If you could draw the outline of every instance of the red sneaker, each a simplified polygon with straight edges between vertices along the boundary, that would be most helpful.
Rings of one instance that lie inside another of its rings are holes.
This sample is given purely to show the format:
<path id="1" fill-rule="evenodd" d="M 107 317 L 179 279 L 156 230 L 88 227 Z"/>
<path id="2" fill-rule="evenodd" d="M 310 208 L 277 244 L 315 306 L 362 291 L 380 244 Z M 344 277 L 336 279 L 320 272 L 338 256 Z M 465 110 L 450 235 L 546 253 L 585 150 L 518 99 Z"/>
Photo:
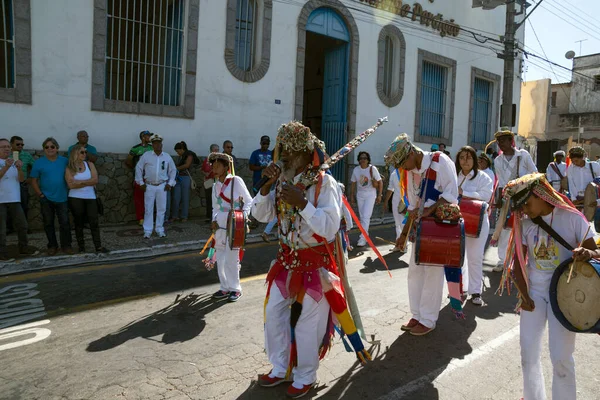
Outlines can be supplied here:
<path id="1" fill-rule="evenodd" d="M 408 323 L 401 326 L 401 330 L 404 331 L 410 331 L 419 324 L 419 323 L 420 322 L 413 318 L 412 317 Z"/>
<path id="2" fill-rule="evenodd" d="M 291 398 L 295 399 L 300 398 L 307 394 L 314 384 L 314 383 L 309 385 L 305 385 L 300 389 L 295 388 L 293 385 L 290 385 L 287 390 L 286 395 L 290 398 Z"/>
<path id="3" fill-rule="evenodd" d="M 420 336 L 426 335 L 427 334 L 434 330 L 434 328 L 429 328 L 420 323 L 418 323 L 418 325 L 411 329 L 410 332 L 411 335 Z"/>
<path id="4" fill-rule="evenodd" d="M 265 387 L 273 387 L 278 385 L 284 382 L 285 378 L 274 377 L 270 377 L 271 372 L 267 373 L 269 374 L 264 374 L 259 376 L 258 383 L 260 386 Z"/>

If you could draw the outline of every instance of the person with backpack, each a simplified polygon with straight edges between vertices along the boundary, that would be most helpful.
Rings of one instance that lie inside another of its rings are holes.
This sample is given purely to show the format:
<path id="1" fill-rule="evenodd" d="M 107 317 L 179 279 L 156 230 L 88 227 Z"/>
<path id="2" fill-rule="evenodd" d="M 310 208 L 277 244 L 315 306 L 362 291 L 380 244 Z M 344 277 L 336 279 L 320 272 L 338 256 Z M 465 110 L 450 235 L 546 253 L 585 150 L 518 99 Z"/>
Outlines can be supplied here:
<path id="1" fill-rule="evenodd" d="M 195 182 L 191 176 L 190 169 L 193 165 L 199 165 L 200 162 L 196 154 L 192 151 L 188 150 L 187 144 L 182 140 L 173 147 L 179 156 L 176 166 L 177 172 L 176 184 L 173 190 L 172 196 L 170 221 L 175 222 L 179 221 L 186 222 L 188 218 L 190 199 L 190 191 L 196 187 Z"/>
<path id="2" fill-rule="evenodd" d="M 367 235 L 373 210 L 375 204 L 380 204 L 382 200 L 383 182 L 378 169 L 371 164 L 370 153 L 361 150 L 358 155 L 358 159 L 359 165 L 354 168 L 351 179 L 351 199 L 352 205 L 358 205 L 360 222 Z M 364 247 L 367 243 L 366 238 L 361 234 L 357 243 L 357 247 Z"/>

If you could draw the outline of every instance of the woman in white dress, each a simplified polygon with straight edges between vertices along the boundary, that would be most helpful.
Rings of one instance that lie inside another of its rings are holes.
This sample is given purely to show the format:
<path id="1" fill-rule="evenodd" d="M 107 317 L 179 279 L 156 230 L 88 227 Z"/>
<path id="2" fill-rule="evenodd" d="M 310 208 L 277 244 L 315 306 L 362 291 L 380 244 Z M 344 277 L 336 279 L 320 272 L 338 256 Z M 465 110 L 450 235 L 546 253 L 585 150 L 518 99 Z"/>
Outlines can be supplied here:
<path id="1" fill-rule="evenodd" d="M 471 199 L 489 202 L 493 189 L 493 183 L 489 176 L 478 169 L 477 156 L 476 152 L 471 146 L 465 146 L 461 148 L 457 154 L 455 163 L 457 172 L 457 178 L 459 186 L 459 203 L 465 199 Z M 482 267 L 486 243 L 488 238 L 490 228 L 488 214 L 484 213 L 481 229 L 479 237 L 472 237 L 466 236 L 466 258 L 462 273 L 464 287 L 468 288 L 468 292 L 471 297 L 471 303 L 479 306 L 483 304 L 481 297 L 483 278 L 483 272 Z"/>
<path id="2" fill-rule="evenodd" d="M 351 179 L 351 194 L 350 198 L 352 206 L 358 205 L 360 223 L 367 234 L 369 229 L 371 216 L 372 216 L 374 205 L 381 203 L 382 197 L 383 183 L 381 177 L 377 168 L 371 164 L 371 159 L 369 153 L 363 151 L 358 153 L 358 159 L 359 165 L 354 168 Z M 367 244 L 366 240 L 361 233 L 356 247 L 362 247 Z"/>

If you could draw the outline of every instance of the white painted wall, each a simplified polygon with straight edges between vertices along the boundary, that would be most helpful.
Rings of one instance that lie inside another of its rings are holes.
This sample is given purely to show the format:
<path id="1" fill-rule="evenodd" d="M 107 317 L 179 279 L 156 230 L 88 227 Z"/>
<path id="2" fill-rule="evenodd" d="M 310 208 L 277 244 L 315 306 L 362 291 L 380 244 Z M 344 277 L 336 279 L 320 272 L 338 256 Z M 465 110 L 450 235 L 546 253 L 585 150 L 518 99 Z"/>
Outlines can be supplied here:
<path id="1" fill-rule="evenodd" d="M 270 69 L 260 82 L 249 84 L 238 81 L 227 71 L 223 56 L 225 40 L 225 2 L 221 0 L 200 0 L 196 105 L 196 115 L 194 120 L 90 111 L 93 2 L 76 0 L 32 0 L 31 4 L 32 30 L 33 105 L 0 104 L 1 136 L 19 135 L 25 139 L 27 148 L 40 148 L 45 136 L 54 136 L 64 148 L 76 141 L 75 134 L 80 129 L 88 130 L 91 142 L 99 151 L 125 153 L 137 141 L 137 133 L 145 128 L 165 136 L 165 150 L 172 152 L 174 143 L 184 139 L 190 148 L 204 155 L 212 142 L 221 145 L 224 139 L 232 139 L 237 157 L 247 158 L 258 145 L 259 137 L 265 133 L 274 138 L 278 126 L 293 117 L 298 14 L 305 2 L 300 0 L 274 1 Z M 412 133 L 414 122 L 418 47 L 457 60 L 456 96 L 454 122 L 453 153 L 467 141 L 471 65 L 503 76 L 503 62 L 489 51 L 449 38 L 441 38 L 436 32 L 415 22 L 373 9 L 351 0 L 342 0 L 350 8 L 358 26 L 360 38 L 357 131 L 361 131 L 372 125 L 378 117 L 388 115 L 391 121 L 363 145 L 371 153 L 374 163 L 382 163 L 384 149 L 399 132 Z M 404 34 L 407 45 L 404 96 L 399 105 L 391 109 L 382 104 L 376 94 L 377 40 L 381 27 L 392 22 L 397 24 Z M 469 1 L 452 3 L 439 0 L 435 3 L 423 2 L 424 9 L 454 19 L 460 25 L 499 34 L 504 31 L 504 7 L 490 12 L 471 8 Z M 520 82 L 515 80 L 515 103 L 519 102 Z M 468 34 L 463 31 L 458 37 L 465 40 Z M 280 105 L 275 105 L 275 99 L 282 100 Z"/>

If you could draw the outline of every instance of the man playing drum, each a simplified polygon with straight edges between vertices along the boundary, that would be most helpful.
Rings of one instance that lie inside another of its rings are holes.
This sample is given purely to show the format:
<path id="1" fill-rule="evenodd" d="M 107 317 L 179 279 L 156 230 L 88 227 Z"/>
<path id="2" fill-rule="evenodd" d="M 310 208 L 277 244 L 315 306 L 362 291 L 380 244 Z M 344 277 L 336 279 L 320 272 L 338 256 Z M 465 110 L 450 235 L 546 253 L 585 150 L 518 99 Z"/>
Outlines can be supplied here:
<path id="1" fill-rule="evenodd" d="M 552 399 L 576 399 L 576 381 L 573 354 L 575 347 L 575 333 L 564 328 L 554 314 L 550 302 L 550 284 L 555 269 L 565 260 L 572 259 L 579 261 L 586 261 L 600 256 L 600 253 L 593 238 L 593 231 L 588 231 L 588 222 L 566 197 L 553 189 L 543 174 L 530 174 L 509 182 L 506 187 L 506 195 L 510 202 L 503 207 L 511 207 L 516 215 L 510 244 L 506 255 L 507 259 L 501 285 L 509 285 L 508 277 L 512 277 L 519 291 L 521 312 L 520 321 L 520 340 L 525 400 L 546 400 L 546 395 L 541 360 L 542 343 L 546 322 L 548 321 L 550 358 L 553 366 Z M 575 250 L 570 251 L 561 244 L 554 236 L 559 236 Z M 500 228 L 499 226 L 493 236 L 497 238 Z M 508 210 L 502 209 L 505 216 Z"/>
<path id="2" fill-rule="evenodd" d="M 347 306 L 333 252 L 333 245 L 339 230 L 342 215 L 340 190 L 335 179 L 320 169 L 324 159 L 325 145 L 299 122 L 293 121 L 280 127 L 277 137 L 274 158 L 278 164 L 270 164 L 263 172 L 268 179 L 254 199 L 251 213 L 258 221 L 267 222 L 278 217 L 280 247 L 276 259 L 271 265 L 267 278 L 268 287 L 265 303 L 265 346 L 268 358 L 273 367 L 269 373 L 259 377 L 259 386 L 271 387 L 289 381 L 293 372 L 293 383 L 287 388 L 287 396 L 297 398 L 305 395 L 315 383 L 320 359 L 324 357 L 331 345 L 334 316 L 341 326 L 361 361 L 369 358 Z M 276 190 L 269 190 L 274 183 Z"/>
<path id="3" fill-rule="evenodd" d="M 458 204 L 458 189 L 455 165 L 448 156 L 440 152 L 433 153 L 422 150 L 411 143 L 407 134 L 403 133 L 392 142 L 384 157 L 386 164 L 404 169 L 407 173 L 407 190 L 409 218 L 402 233 L 396 243 L 396 248 L 404 248 L 409 232 L 409 227 L 413 225 L 410 221 L 417 221 L 422 217 L 433 216 L 437 207 L 443 204 Z M 412 317 L 401 329 L 407 331 L 416 336 L 426 335 L 435 328 L 441 306 L 444 280 L 444 268 L 439 266 L 417 265 L 415 259 L 415 246 L 413 248 L 409 265 L 408 278 L 409 301 Z M 429 170 L 435 173 L 435 185 L 423 185 Z"/>
<path id="4" fill-rule="evenodd" d="M 481 221 L 477 234 L 466 233 L 466 249 L 467 261 L 463 267 L 463 283 L 467 282 L 468 291 L 472 303 L 479 306 L 484 305 L 481 296 L 483 281 L 483 272 L 482 267 L 486 243 L 489 235 L 490 225 L 487 210 L 487 203 L 492 195 L 493 183 L 489 176 L 478 168 L 476 151 L 471 146 L 465 146 L 460 149 L 457 155 L 455 164 L 458 172 L 458 177 L 461 212 L 466 221 L 466 212 L 475 212 L 476 220 Z M 476 200 L 472 205 L 481 205 L 483 209 L 479 208 L 468 209 L 462 206 L 472 200 Z"/>
<path id="5" fill-rule="evenodd" d="M 502 152 L 494 161 L 494 167 L 498 183 L 495 198 L 496 205 L 500 208 L 502 199 L 502 190 L 509 181 L 538 171 L 529 153 L 525 150 L 515 148 L 514 139 L 514 133 L 506 128 L 495 133 L 495 138 L 499 148 Z M 496 224 L 506 228 L 502 232 L 498 241 L 498 253 L 499 261 L 497 265 L 493 270 L 497 272 L 502 271 L 505 260 L 505 256 L 510 234 L 510 226 L 505 226 L 507 221 L 497 220 Z"/>
<path id="6" fill-rule="evenodd" d="M 212 202 L 213 206 L 212 219 L 212 228 L 214 232 L 214 240 L 215 256 L 220 284 L 220 290 L 213 294 L 214 299 L 226 299 L 231 302 L 237 301 L 242 295 L 239 273 L 240 267 L 240 253 L 241 249 L 231 248 L 230 242 L 233 238 L 228 237 L 227 227 L 231 209 L 243 211 L 246 217 L 250 210 L 252 198 L 243 180 L 239 177 L 231 175 L 233 160 L 229 155 L 222 153 L 210 153 L 208 160 L 212 167 L 212 171 L 216 180 L 212 190 Z M 245 229 L 244 225 L 239 229 Z"/>
<path id="7" fill-rule="evenodd" d="M 586 160 L 586 153 L 582 146 L 576 146 L 569 149 L 569 156 L 571 160 L 571 164 L 567 170 L 570 197 L 576 207 L 581 209 L 584 205 L 584 196 L 587 186 L 597 178 L 600 178 L 600 164 Z M 597 232 L 600 228 L 600 221 L 598 221 L 600 217 L 597 209 L 594 220 Z M 600 204 L 600 199 L 596 199 L 597 204 Z"/>

